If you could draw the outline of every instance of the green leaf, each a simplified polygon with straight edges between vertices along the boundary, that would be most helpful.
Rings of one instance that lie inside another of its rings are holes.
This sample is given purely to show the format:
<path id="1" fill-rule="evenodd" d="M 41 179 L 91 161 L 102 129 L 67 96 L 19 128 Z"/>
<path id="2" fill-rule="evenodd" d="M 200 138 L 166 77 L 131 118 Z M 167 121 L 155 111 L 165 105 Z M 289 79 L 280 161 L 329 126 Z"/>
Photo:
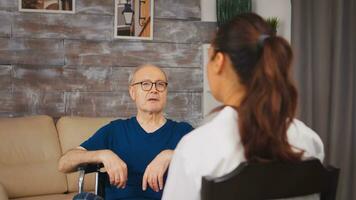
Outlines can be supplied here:
<path id="1" fill-rule="evenodd" d="M 235 16 L 242 13 L 251 12 L 251 4 L 252 6 L 251 0 L 215 0 L 217 1 L 216 6 L 217 4 L 217 18 L 218 26 L 220 26 L 225 23 L 232 19 Z"/>
<path id="2" fill-rule="evenodd" d="M 279 21 L 278 17 L 270 17 L 266 19 L 266 21 L 272 28 L 276 33 L 277 31 L 277 29 L 279 25 Z"/>

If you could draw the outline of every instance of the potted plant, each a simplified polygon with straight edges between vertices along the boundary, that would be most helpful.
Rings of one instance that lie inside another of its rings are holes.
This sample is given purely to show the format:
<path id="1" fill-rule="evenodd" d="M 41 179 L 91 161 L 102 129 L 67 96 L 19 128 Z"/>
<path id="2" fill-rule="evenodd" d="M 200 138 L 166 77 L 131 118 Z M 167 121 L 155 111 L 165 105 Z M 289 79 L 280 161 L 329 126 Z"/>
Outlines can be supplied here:
<path id="1" fill-rule="evenodd" d="M 279 25 L 279 19 L 276 17 L 270 17 L 266 19 L 266 22 L 271 26 L 275 33 L 277 33 L 277 29 Z"/>
<path id="2" fill-rule="evenodd" d="M 216 4 L 217 12 L 217 20 L 218 26 L 220 26 L 225 23 L 238 14 L 244 13 L 247 12 L 251 12 L 251 6 L 252 8 L 251 1 L 252 0 L 217 0 Z"/>

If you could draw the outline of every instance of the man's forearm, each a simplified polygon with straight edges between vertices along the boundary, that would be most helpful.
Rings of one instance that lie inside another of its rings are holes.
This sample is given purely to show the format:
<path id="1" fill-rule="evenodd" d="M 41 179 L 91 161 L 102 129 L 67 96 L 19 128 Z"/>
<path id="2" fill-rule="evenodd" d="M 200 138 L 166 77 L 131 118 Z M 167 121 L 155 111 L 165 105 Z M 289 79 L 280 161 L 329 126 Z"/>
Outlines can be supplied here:
<path id="1" fill-rule="evenodd" d="M 100 155 L 104 150 L 93 151 L 89 151 L 81 149 L 72 149 L 67 152 L 60 158 L 58 166 L 58 170 L 62 172 L 67 173 L 73 172 L 77 170 L 78 165 L 86 163 L 98 163 L 102 162 L 100 156 Z"/>
<path id="2" fill-rule="evenodd" d="M 160 153 L 163 153 L 164 158 L 169 162 L 170 162 L 173 156 L 174 152 L 174 150 L 168 149 L 165 150 Z"/>

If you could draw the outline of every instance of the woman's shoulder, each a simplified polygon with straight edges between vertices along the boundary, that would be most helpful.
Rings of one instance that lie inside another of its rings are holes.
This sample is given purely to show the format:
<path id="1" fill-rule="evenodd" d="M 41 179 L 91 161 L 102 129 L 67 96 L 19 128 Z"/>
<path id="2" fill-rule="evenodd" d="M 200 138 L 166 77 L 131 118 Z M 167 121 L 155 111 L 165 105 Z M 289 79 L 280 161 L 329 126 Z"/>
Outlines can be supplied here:
<path id="1" fill-rule="evenodd" d="M 194 130 L 182 138 L 175 150 L 176 157 L 179 157 L 180 161 L 184 163 L 185 169 L 190 175 L 200 177 L 199 181 L 202 180 L 200 176 L 209 175 L 219 176 L 237 166 L 238 163 L 244 160 L 243 148 L 240 142 L 240 138 L 238 133 L 237 120 L 237 115 L 236 111 L 229 108 L 224 108 L 210 121 Z"/>
<path id="2" fill-rule="evenodd" d="M 206 139 L 207 136 L 208 135 L 203 133 L 208 133 L 209 127 L 208 123 L 207 125 L 206 123 L 205 125 L 198 127 L 187 134 L 183 137 L 179 144 L 180 147 L 186 149 L 197 147 L 195 146 L 198 145 L 202 144 L 204 139 Z"/>
<path id="3" fill-rule="evenodd" d="M 312 139 L 316 139 L 319 140 L 320 138 L 318 134 L 312 129 L 309 127 L 303 122 L 297 119 L 294 119 L 291 124 L 288 130 L 288 134 L 292 133 L 295 136 L 303 137 Z"/>
<path id="4" fill-rule="evenodd" d="M 196 152 L 201 150 L 202 152 L 207 149 L 211 149 L 227 141 L 232 141 L 230 140 L 236 141 L 238 140 L 236 130 L 237 132 L 237 113 L 229 107 L 227 109 L 226 107 L 218 113 L 213 119 L 203 125 L 198 127 L 183 137 L 179 144 L 180 148 L 188 152 L 193 150 Z M 199 146 L 199 148 L 196 147 Z"/>
<path id="5" fill-rule="evenodd" d="M 290 144 L 294 147 L 296 147 L 305 151 L 304 156 L 305 157 L 315 157 L 321 160 L 325 159 L 324 158 L 324 146 L 322 141 L 320 137 L 316 132 L 301 121 L 297 119 L 294 119 L 290 126 L 288 130 L 288 139 Z"/>

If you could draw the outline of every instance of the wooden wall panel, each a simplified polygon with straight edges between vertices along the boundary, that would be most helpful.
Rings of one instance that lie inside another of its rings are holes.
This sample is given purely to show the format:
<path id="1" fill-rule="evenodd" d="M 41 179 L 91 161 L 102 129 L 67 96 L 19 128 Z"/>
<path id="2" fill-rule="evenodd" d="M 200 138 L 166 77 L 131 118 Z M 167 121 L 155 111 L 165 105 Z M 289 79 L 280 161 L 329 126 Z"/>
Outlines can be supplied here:
<path id="1" fill-rule="evenodd" d="M 113 33 L 113 17 L 106 15 L 91 15 L 51 14 L 27 13 L 17 13 L 15 16 L 13 26 L 13 37 L 38 38 L 55 38 L 76 39 L 99 40 L 111 40 Z"/>
<path id="2" fill-rule="evenodd" d="M 53 39 L 34 39 L 12 38 L 0 38 L 0 64 L 32 64 L 41 65 L 45 64 L 50 65 L 64 65 L 64 51 L 63 40 Z"/>
<path id="3" fill-rule="evenodd" d="M 200 0 L 156 0 L 155 3 L 155 15 L 157 18 L 161 18 L 182 19 L 191 19 L 195 20 L 197 19 L 199 20 L 201 16 L 200 9 Z"/>
<path id="4" fill-rule="evenodd" d="M 0 0 L 0 117 L 7 117 L 42 114 L 58 117 L 66 115 L 95 116 L 126 117 L 134 115 L 136 109 L 128 94 L 128 77 L 135 67 L 142 64 L 149 63 L 162 67 L 169 77 L 169 93 L 166 111 L 167 117 L 190 122 L 194 125 L 198 125 L 202 118 L 202 93 L 203 89 L 202 52 L 201 45 L 208 42 L 213 38 L 216 27 L 215 23 L 200 21 L 200 0 L 155 0 L 154 17 L 154 33 L 152 41 L 114 39 L 113 35 L 114 17 L 114 0 L 76 0 L 76 13 L 72 14 L 18 12 L 18 0 Z"/>
<path id="5" fill-rule="evenodd" d="M 12 66 L 0 65 L 0 91 L 7 92 L 9 92 L 9 94 L 12 90 L 12 77 L 11 79 L 12 73 Z"/>
<path id="6" fill-rule="evenodd" d="M 13 15 L 11 12 L 5 11 L 0 10 L 0 37 L 10 37 L 11 35 L 11 28 L 12 23 Z"/>
<path id="7" fill-rule="evenodd" d="M 65 50 L 66 64 L 72 65 L 89 66 L 94 65 L 117 66 L 137 66 L 145 63 L 149 63 L 165 67 L 200 67 L 201 63 L 201 46 L 197 44 L 182 44 L 160 43 L 131 42 L 119 40 L 109 42 L 79 41 L 69 40 L 65 42 Z"/>

